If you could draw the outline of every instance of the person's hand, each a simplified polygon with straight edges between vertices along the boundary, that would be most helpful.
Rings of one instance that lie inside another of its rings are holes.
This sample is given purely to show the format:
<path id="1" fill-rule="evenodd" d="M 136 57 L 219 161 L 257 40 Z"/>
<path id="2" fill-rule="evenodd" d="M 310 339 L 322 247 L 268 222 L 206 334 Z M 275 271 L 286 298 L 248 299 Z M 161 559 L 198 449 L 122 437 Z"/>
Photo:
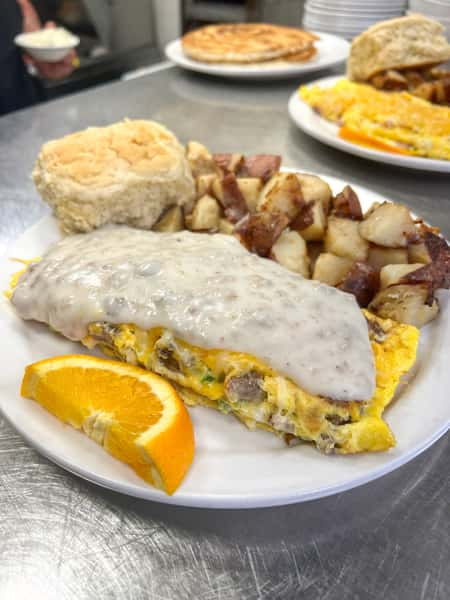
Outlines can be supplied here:
<path id="1" fill-rule="evenodd" d="M 42 28 L 42 24 L 38 15 L 32 4 L 31 4 L 29 0 L 17 0 L 17 4 L 18 4 L 21 10 L 22 14 L 22 29 L 23 33 L 28 33 L 36 31 Z"/>
<path id="2" fill-rule="evenodd" d="M 24 55 L 25 62 L 34 67 L 41 77 L 48 79 L 61 79 L 69 76 L 73 71 L 78 62 L 76 51 L 72 50 L 63 59 L 57 62 L 50 62 L 37 60 L 28 55 Z M 23 32 L 27 33 L 40 30 L 42 26 L 38 15 L 31 3 L 27 0 L 16 0 L 21 10 L 23 19 Z M 52 22 L 47 22 L 44 28 L 54 28 L 55 24 Z"/>

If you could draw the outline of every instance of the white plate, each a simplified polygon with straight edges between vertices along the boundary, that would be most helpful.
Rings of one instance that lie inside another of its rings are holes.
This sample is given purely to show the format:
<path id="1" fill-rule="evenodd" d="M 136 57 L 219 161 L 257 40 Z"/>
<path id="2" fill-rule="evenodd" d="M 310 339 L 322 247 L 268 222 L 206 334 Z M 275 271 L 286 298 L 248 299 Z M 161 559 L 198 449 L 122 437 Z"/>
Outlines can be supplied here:
<path id="1" fill-rule="evenodd" d="M 166 56 L 179 66 L 193 71 L 225 77 L 248 79 L 257 79 L 266 78 L 271 79 L 297 76 L 309 72 L 327 68 L 346 61 L 349 50 L 349 43 L 341 37 L 321 32 L 319 40 L 314 43 L 318 51 L 315 57 L 304 63 L 265 63 L 246 65 L 224 64 L 212 64 L 199 62 L 189 58 L 184 54 L 180 38 L 171 42 L 165 48 Z"/>
<path id="2" fill-rule="evenodd" d="M 288 110 L 291 117 L 300 129 L 311 136 L 328 145 L 352 154 L 375 161 L 403 167 L 426 171 L 450 173 L 450 161 L 425 158 L 413 156 L 401 155 L 369 148 L 355 144 L 343 139 L 338 136 L 338 126 L 321 117 L 308 105 L 302 100 L 296 90 L 289 99 Z M 334 86 L 342 77 L 334 76 L 321 79 L 307 83 L 310 86 L 317 85 L 324 88 Z"/>
<path id="3" fill-rule="evenodd" d="M 41 453 L 66 469 L 96 484 L 133 496 L 164 503 L 190 506 L 222 508 L 244 508 L 281 505 L 309 500 L 341 492 L 373 480 L 397 468 L 422 452 L 447 431 L 450 421 L 448 351 L 450 340 L 449 294 L 443 293 L 441 301 L 442 310 L 439 318 L 423 329 L 415 379 L 403 390 L 400 397 L 386 412 L 386 419 L 397 437 L 397 446 L 389 452 L 348 456 L 326 456 L 307 445 L 288 448 L 274 435 L 263 431 L 251 432 L 233 418 L 203 407 L 190 409 L 196 435 L 196 455 L 191 470 L 176 493 L 170 497 L 147 485 L 126 466 L 110 456 L 83 434 L 63 424 L 34 402 L 20 397 L 19 388 L 25 366 L 34 361 L 58 354 L 87 352 L 82 347 L 50 332 L 45 325 L 21 321 L 4 297 L 0 300 L 0 359 L 2 366 L 0 385 L 0 410 L 26 440 Z M 47 217 L 26 232 L 10 250 L 9 255 L 30 258 L 41 254 L 60 237 L 53 217 Z M 3 258 L 0 262 L 0 287 L 5 290 L 11 273 L 17 271 L 17 264 Z M 366 210 L 372 202 L 383 200 L 379 195 L 354 184 Z M 330 177 L 325 177 L 336 194 L 347 182 Z"/>

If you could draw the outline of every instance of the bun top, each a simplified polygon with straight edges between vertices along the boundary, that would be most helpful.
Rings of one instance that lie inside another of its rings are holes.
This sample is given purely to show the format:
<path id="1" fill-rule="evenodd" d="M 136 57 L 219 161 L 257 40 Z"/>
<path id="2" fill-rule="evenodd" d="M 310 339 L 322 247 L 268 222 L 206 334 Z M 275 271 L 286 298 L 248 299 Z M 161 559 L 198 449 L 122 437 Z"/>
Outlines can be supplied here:
<path id="1" fill-rule="evenodd" d="M 295 28 L 263 23 L 236 23 L 232 24 L 222 24 L 205 26 L 183 35 L 182 42 L 183 51 L 193 59 L 206 62 L 229 62 L 240 63 L 265 61 L 304 51 L 312 47 L 314 42 L 318 37 L 311 33 Z"/>
<path id="2" fill-rule="evenodd" d="M 169 130 L 156 122 L 141 120 L 126 120 L 106 127 L 93 127 L 44 144 L 38 158 L 37 165 L 53 177 L 91 188 L 102 188 L 121 183 L 123 177 L 135 179 L 151 179 L 155 181 L 162 181 L 172 172 L 185 171 L 185 155 L 183 147 Z"/>
<path id="3" fill-rule="evenodd" d="M 374 25 L 353 40 L 347 65 L 347 75 L 350 80 L 357 81 L 367 81 L 375 74 L 390 69 L 401 69 L 436 65 L 450 59 L 450 47 L 444 35 L 444 27 L 436 21 L 417 14 L 384 21 Z"/>

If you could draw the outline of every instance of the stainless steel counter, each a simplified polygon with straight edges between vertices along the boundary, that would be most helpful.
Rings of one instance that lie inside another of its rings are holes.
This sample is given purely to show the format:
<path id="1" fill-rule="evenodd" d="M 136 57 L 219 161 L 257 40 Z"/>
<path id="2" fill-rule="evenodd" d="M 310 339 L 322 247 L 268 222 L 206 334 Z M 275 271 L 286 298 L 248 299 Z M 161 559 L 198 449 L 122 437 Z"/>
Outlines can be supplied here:
<path id="1" fill-rule="evenodd" d="M 424 454 L 388 476 L 347 493 L 314 502 L 278 508 L 243 511 L 221 511 L 180 508 L 140 501 L 98 488 L 66 472 L 38 455 L 0 418 L 0 600 L 168 599 L 210 599 L 403 600 L 447 600 L 450 596 L 449 437 L 442 439 Z M 286 102 L 297 81 L 245 84 L 191 75 L 173 68 L 144 77 L 106 86 L 0 119 L 0 251 L 47 211 L 34 190 L 28 174 L 42 142 L 88 126 L 106 124 L 125 117 L 158 119 L 177 133 L 181 140 L 197 139 L 216 151 L 275 152 L 283 155 L 284 164 L 333 175 L 371 187 L 393 199 L 404 201 L 450 236 L 450 177 L 398 169 L 349 156 L 324 146 L 299 132 L 287 117 Z M 432 410 L 432 390 L 424 402 L 424 410 Z"/>

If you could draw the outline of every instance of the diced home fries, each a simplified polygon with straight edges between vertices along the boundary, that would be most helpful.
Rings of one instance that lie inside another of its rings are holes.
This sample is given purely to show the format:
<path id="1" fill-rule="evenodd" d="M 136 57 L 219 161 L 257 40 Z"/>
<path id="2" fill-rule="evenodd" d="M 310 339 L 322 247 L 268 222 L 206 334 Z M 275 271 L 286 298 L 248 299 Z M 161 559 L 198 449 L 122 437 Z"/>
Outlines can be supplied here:
<path id="1" fill-rule="evenodd" d="M 437 288 L 450 288 L 450 248 L 438 230 L 413 217 L 406 206 L 391 202 L 375 203 L 364 214 L 356 192 L 348 185 L 334 197 L 329 185 L 317 175 L 279 171 L 282 157 L 274 155 L 245 156 L 239 153 L 212 154 L 202 143 L 190 142 L 187 146 L 187 158 L 196 181 L 197 198 L 194 204 L 183 209 L 177 206 L 169 208 L 154 227 L 155 231 L 178 231 L 184 228 L 203 233 L 217 232 L 236 236 L 248 250 L 273 260 L 306 278 L 315 279 L 354 295 L 360 306 L 383 318 L 389 318 L 420 327 L 436 317 L 440 308 L 434 294 Z"/>

